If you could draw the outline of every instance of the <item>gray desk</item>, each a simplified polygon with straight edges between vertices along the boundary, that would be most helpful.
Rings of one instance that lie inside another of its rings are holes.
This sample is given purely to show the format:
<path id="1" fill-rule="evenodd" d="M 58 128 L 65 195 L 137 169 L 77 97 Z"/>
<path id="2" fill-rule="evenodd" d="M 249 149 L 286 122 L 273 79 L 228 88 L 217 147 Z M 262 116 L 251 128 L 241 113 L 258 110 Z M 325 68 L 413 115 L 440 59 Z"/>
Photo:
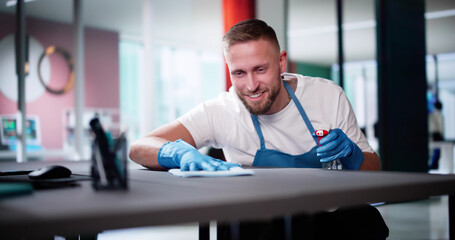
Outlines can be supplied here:
<path id="1" fill-rule="evenodd" d="M 207 222 L 211 220 L 240 220 L 269 218 L 289 214 L 318 211 L 339 206 L 348 206 L 370 202 L 397 202 L 422 199 L 430 196 L 449 195 L 450 221 L 453 225 L 455 185 L 455 175 L 438 175 L 388 172 L 334 171 L 315 169 L 255 169 L 255 176 L 220 178 L 178 178 L 166 172 L 158 172 L 134 168 L 130 170 L 130 189 L 125 192 L 94 191 L 89 182 L 82 182 L 81 187 L 36 191 L 31 195 L 0 200 L 0 238 L 18 235 L 33 236 L 43 236 L 53 234 L 69 235 L 73 234 L 98 232 L 102 230 L 157 225 L 164 225 L 188 222 Z M 57 164 L 53 162 L 30 162 L 25 164 L 9 163 L 0 163 L 0 171 L 15 169 L 34 169 L 44 165 Z M 87 162 L 65 162 L 60 164 L 68 166 L 74 173 L 88 174 L 89 167 Z M 450 237 L 454 240 L 454 232 L 451 225 Z"/>

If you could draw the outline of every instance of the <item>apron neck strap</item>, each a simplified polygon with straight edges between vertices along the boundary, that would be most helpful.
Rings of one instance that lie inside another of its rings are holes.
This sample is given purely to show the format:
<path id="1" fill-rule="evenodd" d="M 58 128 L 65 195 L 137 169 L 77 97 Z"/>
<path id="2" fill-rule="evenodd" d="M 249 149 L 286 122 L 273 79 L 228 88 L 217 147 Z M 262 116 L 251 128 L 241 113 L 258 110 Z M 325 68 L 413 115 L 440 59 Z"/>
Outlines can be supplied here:
<path id="1" fill-rule="evenodd" d="M 308 129 L 316 144 L 317 145 L 318 145 L 318 141 L 316 136 L 312 135 L 315 131 L 301 104 L 288 84 L 283 79 L 284 86 L 294 102 Z M 255 128 L 257 133 L 260 140 L 261 149 L 265 149 L 265 143 L 262 131 L 259 122 L 257 115 L 251 114 L 251 117 Z"/>
<path id="2" fill-rule="evenodd" d="M 291 97 L 294 102 L 308 129 L 313 137 L 314 140 L 317 146 L 318 142 L 317 137 L 313 136 L 313 134 L 315 131 L 311 123 L 302 106 L 300 102 L 297 98 L 289 85 L 283 80 L 284 85 L 287 91 Z"/>
<path id="3" fill-rule="evenodd" d="M 256 115 L 252 114 L 251 113 L 251 117 L 253 121 L 253 123 L 255 127 L 255 128 L 260 140 L 261 149 L 265 149 L 265 143 L 262 131 L 260 127 L 258 119 Z"/>

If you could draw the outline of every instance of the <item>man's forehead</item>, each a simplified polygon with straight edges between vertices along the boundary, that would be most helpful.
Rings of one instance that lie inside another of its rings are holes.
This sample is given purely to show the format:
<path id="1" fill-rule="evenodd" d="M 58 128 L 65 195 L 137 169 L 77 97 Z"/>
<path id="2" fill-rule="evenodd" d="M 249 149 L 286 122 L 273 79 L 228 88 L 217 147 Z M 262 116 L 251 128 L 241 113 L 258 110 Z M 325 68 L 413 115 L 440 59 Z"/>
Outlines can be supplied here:
<path id="1" fill-rule="evenodd" d="M 253 41 L 255 42 L 249 41 L 249 42 L 239 43 L 231 46 L 230 50 L 225 51 L 225 53 L 226 61 L 229 57 L 232 61 L 232 58 L 236 58 L 240 57 L 240 58 L 256 56 L 255 57 L 273 57 L 279 56 L 279 50 L 278 50 L 268 43 L 267 42 Z"/>

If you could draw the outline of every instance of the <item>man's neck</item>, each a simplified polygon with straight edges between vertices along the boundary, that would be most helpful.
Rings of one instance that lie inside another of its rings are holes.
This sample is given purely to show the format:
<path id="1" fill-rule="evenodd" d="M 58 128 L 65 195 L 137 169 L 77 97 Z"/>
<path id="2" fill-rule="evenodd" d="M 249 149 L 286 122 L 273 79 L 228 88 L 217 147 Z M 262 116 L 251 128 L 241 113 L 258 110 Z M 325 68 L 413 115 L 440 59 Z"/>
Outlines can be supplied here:
<path id="1" fill-rule="evenodd" d="M 285 108 L 289 103 L 292 99 L 291 95 L 289 94 L 284 85 L 282 85 L 281 91 L 283 92 L 281 95 L 281 105 L 278 111 L 276 112 L 278 112 Z M 286 82 L 290 87 L 293 92 L 295 92 L 297 87 L 297 79 L 287 79 Z M 286 96 L 286 100 L 283 99 L 283 96 Z M 280 101 L 279 99 L 276 100 Z M 276 113 L 275 111 L 274 113 Z"/>
<path id="2" fill-rule="evenodd" d="M 286 81 L 294 93 L 295 93 L 297 86 L 297 79 L 288 79 L 290 80 L 286 80 Z M 288 97 L 291 98 L 291 96 Z"/>

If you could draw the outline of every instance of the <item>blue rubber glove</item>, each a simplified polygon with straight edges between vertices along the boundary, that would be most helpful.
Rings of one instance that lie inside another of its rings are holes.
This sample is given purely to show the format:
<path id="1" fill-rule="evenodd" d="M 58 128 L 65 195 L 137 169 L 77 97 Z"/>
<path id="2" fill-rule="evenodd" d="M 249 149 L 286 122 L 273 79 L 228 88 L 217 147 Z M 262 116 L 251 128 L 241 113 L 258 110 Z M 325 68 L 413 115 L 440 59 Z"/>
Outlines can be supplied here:
<path id="1" fill-rule="evenodd" d="M 339 159 L 342 164 L 344 169 L 350 169 L 359 170 L 364 158 L 363 154 L 359 147 L 347 137 L 345 133 L 340 129 L 332 129 L 328 135 L 322 138 L 319 142 L 321 146 L 316 149 L 317 156 L 321 158 L 320 162 L 329 162 L 334 160 Z"/>
<path id="2" fill-rule="evenodd" d="M 180 139 L 178 141 L 165 143 L 160 149 L 157 156 L 158 164 L 163 167 L 168 169 L 172 168 L 176 168 L 180 167 L 182 171 L 198 171 L 202 170 L 211 171 L 219 171 L 228 170 L 233 167 L 239 167 L 240 165 L 223 161 L 200 153 L 198 150 L 191 145 Z"/>

